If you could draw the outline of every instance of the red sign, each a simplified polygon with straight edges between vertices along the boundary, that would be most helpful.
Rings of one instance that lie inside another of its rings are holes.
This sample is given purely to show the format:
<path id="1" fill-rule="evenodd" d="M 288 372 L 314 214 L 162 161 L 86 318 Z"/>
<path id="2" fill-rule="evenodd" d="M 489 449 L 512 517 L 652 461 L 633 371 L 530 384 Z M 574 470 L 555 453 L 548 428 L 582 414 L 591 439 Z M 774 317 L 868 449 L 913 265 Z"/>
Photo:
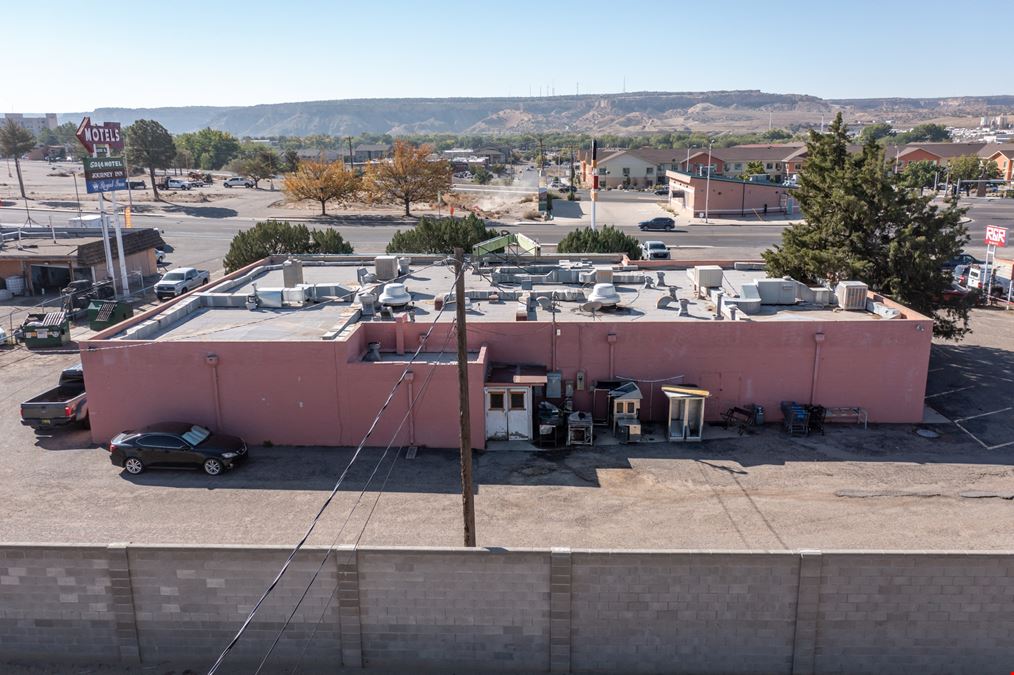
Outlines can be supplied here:
<path id="1" fill-rule="evenodd" d="M 84 117 L 75 135 L 89 153 L 93 153 L 95 145 L 104 145 L 112 149 L 122 150 L 124 146 L 120 123 L 114 122 L 105 122 L 100 125 L 95 125 L 91 123 L 90 117 Z"/>
<path id="2" fill-rule="evenodd" d="M 988 245 L 1006 247 L 1007 232 L 1007 228 L 995 226 L 986 226 L 986 234 L 985 243 Z"/>

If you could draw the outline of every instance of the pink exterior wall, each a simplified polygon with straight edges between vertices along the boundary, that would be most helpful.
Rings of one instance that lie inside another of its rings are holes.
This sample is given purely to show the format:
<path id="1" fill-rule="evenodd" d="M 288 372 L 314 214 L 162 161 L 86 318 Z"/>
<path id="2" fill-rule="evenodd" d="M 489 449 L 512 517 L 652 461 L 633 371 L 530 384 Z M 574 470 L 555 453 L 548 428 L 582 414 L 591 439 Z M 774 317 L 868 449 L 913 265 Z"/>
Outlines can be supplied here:
<path id="1" fill-rule="evenodd" d="M 690 185 L 693 189 L 686 192 L 689 202 L 686 207 L 695 213 L 704 212 L 706 205 L 710 215 L 729 214 L 747 214 L 755 211 L 762 211 L 766 203 L 769 212 L 783 211 L 782 200 L 786 194 L 791 195 L 791 190 L 776 184 L 755 183 L 743 181 L 723 180 L 714 180 L 708 181 L 706 177 L 693 176 L 688 179 L 685 175 L 669 173 L 670 181 L 674 187 Z M 710 189 L 710 200 L 706 197 Z"/>
<path id="2" fill-rule="evenodd" d="M 106 349 L 82 349 L 93 439 L 102 443 L 121 431 L 167 420 L 193 421 L 227 433 L 236 434 L 255 444 L 357 446 L 412 355 L 406 353 L 405 362 L 362 362 L 366 342 L 356 338 L 349 342 L 200 342 L 105 343 Z M 457 410 L 458 388 L 455 363 L 437 365 L 423 396 L 419 396 L 431 366 L 422 362 L 412 365 L 415 428 L 415 444 L 436 447 L 458 446 L 458 425 L 448 422 L 448 410 Z M 405 418 L 409 407 L 408 384 L 403 382 L 369 441 L 368 446 L 384 446 L 394 438 L 396 446 L 409 443 L 411 423 Z M 468 366 L 472 399 L 480 401 L 486 363 L 477 361 Z M 484 445 L 483 411 L 477 402 L 471 414 L 474 447 Z M 216 355 L 217 365 L 209 365 L 207 356 Z"/>
<path id="3" fill-rule="evenodd" d="M 591 410 L 593 382 L 622 377 L 637 378 L 644 394 L 642 420 L 663 420 L 667 410 L 660 380 L 677 376 L 713 391 L 705 411 L 710 420 L 732 405 L 755 403 L 765 406 L 767 419 L 778 420 L 780 400 L 866 408 L 872 422 L 910 423 L 921 421 L 933 322 L 885 299 L 908 317 L 894 320 L 775 321 L 559 322 L 555 346 L 551 322 L 473 322 L 469 327 L 469 350 L 480 354 L 470 357 L 469 378 L 473 446 L 484 447 L 483 383 L 487 366 L 493 363 L 538 365 L 562 371 L 564 380 L 574 380 L 578 371 L 584 371 L 587 389 L 575 392 L 575 408 Z M 256 342 L 82 342 L 82 354 L 95 441 L 104 442 L 120 431 L 168 420 L 192 421 L 244 437 L 253 444 L 356 446 L 404 368 L 405 362 L 362 362 L 368 341 L 379 341 L 386 353 L 397 349 L 395 322 L 360 323 L 346 341 Z M 423 362 L 412 365 L 414 396 L 420 400 L 414 412 L 414 440 L 408 420 L 394 439 L 396 446 L 409 443 L 432 447 L 457 447 L 457 382 L 454 362 L 432 366 Z M 408 386 L 404 382 L 367 445 L 383 446 L 390 442 L 409 407 Z M 430 323 L 402 323 L 406 362 Z M 454 339 L 447 340 L 450 323 L 436 326 L 424 351 L 454 350 Z M 434 373 L 427 392 L 419 395 L 430 370 Z M 824 334 L 816 365 L 817 333 Z M 208 365 L 208 354 L 217 355 L 217 366 Z M 610 373 L 610 334 L 615 335 Z"/>

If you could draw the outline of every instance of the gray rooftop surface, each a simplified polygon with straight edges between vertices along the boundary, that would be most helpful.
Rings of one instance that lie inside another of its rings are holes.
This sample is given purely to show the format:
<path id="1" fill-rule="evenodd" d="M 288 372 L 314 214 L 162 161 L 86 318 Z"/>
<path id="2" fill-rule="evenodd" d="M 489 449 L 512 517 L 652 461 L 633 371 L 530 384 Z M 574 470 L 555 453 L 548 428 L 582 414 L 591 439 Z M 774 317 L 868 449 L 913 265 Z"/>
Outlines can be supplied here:
<path id="1" fill-rule="evenodd" d="M 316 340 L 348 323 L 350 315 L 360 306 L 350 297 L 328 299 L 322 303 L 276 309 L 205 306 L 176 320 L 155 334 L 155 339 L 252 340 Z M 652 283 L 614 281 L 620 300 L 618 307 L 590 312 L 583 308 L 584 299 L 558 300 L 553 305 L 547 301 L 527 313 L 527 321 L 583 322 L 588 321 L 716 321 L 711 300 L 696 297 L 685 269 L 663 270 L 665 287 L 659 287 L 656 270 L 631 270 L 624 272 L 644 276 Z M 534 282 L 530 290 L 523 290 L 518 283 L 493 284 L 492 277 L 495 266 L 484 269 L 481 275 L 473 271 L 466 274 L 466 291 L 501 294 L 499 298 L 474 298 L 468 306 L 468 320 L 479 322 L 515 322 L 524 303 L 517 302 L 531 293 L 537 297 L 563 291 L 586 298 L 593 288 L 593 283 Z M 432 321 L 435 310 L 434 299 L 447 297 L 453 287 L 454 272 L 450 267 L 414 265 L 407 275 L 399 279 L 412 295 L 416 321 Z M 876 315 L 863 311 L 849 311 L 804 304 L 789 306 L 762 305 L 759 312 L 743 318 L 753 321 L 831 321 L 880 320 Z M 303 283 L 336 286 L 351 290 L 360 289 L 356 268 L 365 267 L 372 273 L 372 265 L 343 263 L 303 266 Z M 205 293 L 247 297 L 255 292 L 284 286 L 282 269 L 267 269 L 255 273 L 231 289 L 227 281 L 210 287 Z M 743 285 L 766 276 L 762 270 L 724 269 L 724 290 L 730 297 L 739 294 Z M 666 307 L 658 307 L 660 299 L 674 296 L 675 300 L 687 298 L 689 317 L 679 317 L 677 301 Z M 365 283 L 362 287 L 380 295 L 384 282 Z M 438 321 L 453 321 L 454 311 L 444 311 Z M 611 265 L 595 265 L 581 270 L 610 269 Z M 378 315 L 364 320 L 387 321 Z"/>

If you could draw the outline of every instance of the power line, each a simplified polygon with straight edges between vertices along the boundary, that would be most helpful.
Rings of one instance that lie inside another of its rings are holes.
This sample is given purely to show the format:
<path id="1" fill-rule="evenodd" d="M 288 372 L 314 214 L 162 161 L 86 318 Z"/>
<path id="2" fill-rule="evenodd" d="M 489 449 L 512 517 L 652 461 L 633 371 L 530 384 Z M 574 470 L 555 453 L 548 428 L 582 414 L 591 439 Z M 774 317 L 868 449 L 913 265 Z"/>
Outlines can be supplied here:
<path id="1" fill-rule="evenodd" d="M 333 500 L 346 476 L 375 430 L 383 414 L 393 400 L 395 394 L 424 347 L 427 340 L 436 326 L 447 305 L 445 304 L 437 311 L 431 324 L 417 348 L 403 370 L 401 375 L 395 383 L 385 401 L 378 411 L 361 441 L 324 502 L 312 520 L 307 530 L 291 551 L 276 576 L 253 607 L 237 633 L 221 653 L 209 670 L 207 675 L 215 675 L 225 658 L 238 642 L 265 601 L 281 580 L 295 556 L 303 547 L 318 523 L 324 512 Z M 459 276 L 465 273 L 463 267 L 455 277 L 455 282 Z"/>
<path id="2" fill-rule="evenodd" d="M 448 330 L 438 355 L 431 365 L 426 378 L 413 400 L 409 401 L 409 406 L 367 481 L 364 485 L 341 527 L 297 602 L 280 629 L 268 650 L 255 671 L 255 675 L 259 674 L 265 664 L 326 563 L 330 554 L 358 506 L 396 439 L 415 408 L 416 404 L 426 391 L 440 361 L 440 357 L 446 350 L 452 331 Z M 403 446 L 398 449 L 376 498 L 353 546 L 357 547 L 362 536 L 386 487 Z M 310 637 L 304 645 L 299 661 L 301 661 L 337 590 L 338 584 L 337 579 L 335 585 Z M 456 318 L 450 325 L 456 325 Z"/>

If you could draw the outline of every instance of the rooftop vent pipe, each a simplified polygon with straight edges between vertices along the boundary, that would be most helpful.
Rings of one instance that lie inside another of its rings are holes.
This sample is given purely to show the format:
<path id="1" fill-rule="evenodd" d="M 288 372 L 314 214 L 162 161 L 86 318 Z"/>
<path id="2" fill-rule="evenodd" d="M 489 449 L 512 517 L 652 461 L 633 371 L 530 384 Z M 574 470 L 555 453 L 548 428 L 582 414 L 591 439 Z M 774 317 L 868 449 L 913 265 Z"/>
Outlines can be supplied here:
<path id="1" fill-rule="evenodd" d="M 587 298 L 588 302 L 596 302 L 600 303 L 602 307 L 613 306 L 617 305 L 620 301 L 620 297 L 612 283 L 599 283 L 594 285 L 590 294 Z"/>

